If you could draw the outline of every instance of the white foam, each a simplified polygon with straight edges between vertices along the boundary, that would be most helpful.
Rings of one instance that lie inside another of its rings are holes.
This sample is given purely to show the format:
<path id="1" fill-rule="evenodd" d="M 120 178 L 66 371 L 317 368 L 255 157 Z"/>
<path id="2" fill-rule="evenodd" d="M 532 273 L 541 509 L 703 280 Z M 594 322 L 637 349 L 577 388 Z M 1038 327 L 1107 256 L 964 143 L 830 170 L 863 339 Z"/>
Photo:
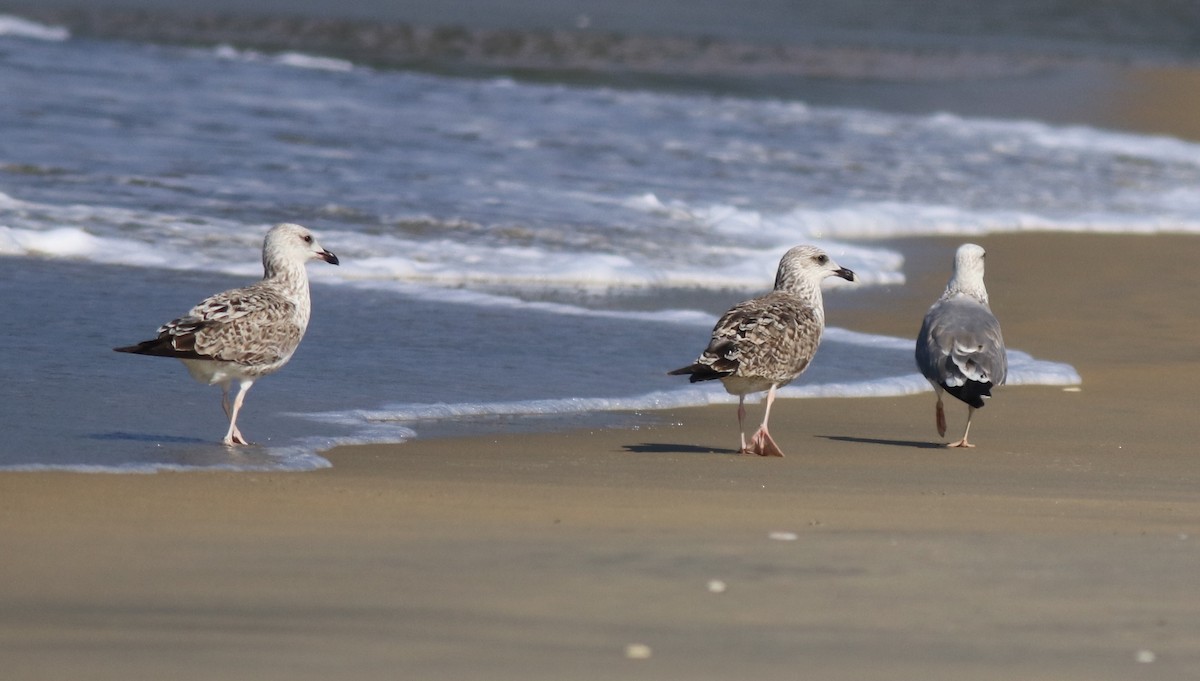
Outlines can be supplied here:
<path id="1" fill-rule="evenodd" d="M 0 15 L 0 36 L 14 37 L 48 41 L 63 41 L 69 39 L 70 34 L 67 28 L 46 25 L 9 15 Z"/>
<path id="2" fill-rule="evenodd" d="M 273 61 L 280 64 L 293 67 L 327 71 L 343 72 L 352 71 L 355 67 L 353 63 L 347 60 L 303 54 L 294 52 L 286 52 L 275 56 Z"/>
<path id="3" fill-rule="evenodd" d="M 0 224 L 0 254 L 11 255 L 30 255 L 72 258 L 97 254 L 99 239 L 80 229 L 63 227 L 41 231 L 35 230 L 13 229 Z"/>
<path id="4" fill-rule="evenodd" d="M 0 255 L 30 256 L 82 260 L 102 264 L 116 264 L 143 267 L 157 267 L 170 268 L 187 260 L 179 254 L 134 240 L 109 237 L 98 237 L 82 229 L 74 227 L 62 227 L 45 230 L 33 230 L 8 227 L 0 224 Z"/>
<path id="5" fill-rule="evenodd" d="M 725 249 L 716 265 L 697 266 L 688 259 L 663 260 L 652 257 L 588 251 L 557 251 L 545 246 L 499 245 L 477 240 L 469 242 L 451 239 L 411 239 L 393 235 L 331 230 L 322 232 L 323 241 L 335 245 L 344 265 L 335 271 L 314 271 L 317 280 L 390 288 L 398 283 L 452 289 L 468 285 L 504 285 L 518 287 L 576 287 L 606 289 L 639 289 L 669 287 L 760 290 L 769 285 L 784 247 Z M 0 193 L 0 254 L 85 259 L 96 263 L 210 271 L 252 276 L 259 271 L 257 234 L 265 233 L 269 225 L 248 225 L 235 221 L 175 215 L 95 205 L 58 206 L 24 201 Z M 858 285 L 889 285 L 903 283 L 901 255 L 881 248 L 855 247 L 828 241 L 816 241 L 859 275 Z M 233 251 L 244 253 L 244 258 L 229 260 Z"/>
<path id="6" fill-rule="evenodd" d="M 286 472 L 305 472 L 332 467 L 331 463 L 318 453 L 338 447 L 386 443 L 390 444 L 401 443 L 417 437 L 415 431 L 405 426 L 389 423 L 355 421 L 353 434 L 333 437 L 308 437 L 284 446 L 267 446 L 237 460 L 223 463 L 183 464 L 163 462 L 139 462 L 110 465 L 90 464 L 28 464 L 0 465 L 0 471 L 17 472 L 67 472 L 97 474 L 150 474 L 162 472 L 186 472 L 219 470 L 237 472 L 279 471 Z"/>
<path id="7" fill-rule="evenodd" d="M 1079 151 L 1131 158 L 1144 158 L 1200 166 L 1200 144 L 1162 135 L 1151 135 L 1119 132 L 1086 126 L 1059 126 L 1032 120 L 1019 121 L 979 118 L 968 118 L 946 113 L 941 113 L 928 117 L 926 124 L 949 134 L 960 136 L 997 135 L 1016 143 L 1027 143 L 1053 150 Z"/>
<path id="8" fill-rule="evenodd" d="M 684 384 L 680 388 L 622 397 L 588 397 L 468 403 L 410 403 L 390 405 L 379 409 L 339 411 L 300 415 L 306 418 L 345 426 L 360 427 L 392 423 L 409 423 L 504 416 L 538 416 L 620 411 L 637 412 L 736 403 L 738 398 L 726 392 L 718 382 L 704 384 Z M 783 388 L 778 394 L 783 398 L 839 398 L 894 397 L 932 391 L 929 382 L 911 366 L 912 340 L 861 333 L 831 327 L 826 333 L 825 345 L 841 343 L 862 348 L 861 377 L 848 380 L 802 380 L 800 384 Z M 1008 385 L 1076 386 L 1083 380 L 1071 365 L 1038 359 L 1018 350 L 1009 350 Z M 894 363 L 897 356 L 903 358 L 903 366 Z"/>
<path id="9" fill-rule="evenodd" d="M 212 54 L 222 59 L 252 62 L 267 62 L 289 67 L 324 71 L 345 72 L 353 71 L 356 67 L 353 62 L 341 59 L 312 55 L 290 51 L 272 55 L 249 49 L 240 49 L 224 44 L 212 48 Z"/>
<path id="10" fill-rule="evenodd" d="M 381 288 L 398 292 L 412 299 L 443 304 L 466 305 L 496 309 L 518 309 L 564 316 L 576 316 L 698 326 L 712 326 L 713 318 L 712 313 L 696 310 L 671 309 L 649 310 L 596 309 L 563 303 L 541 301 L 529 301 L 516 297 L 458 288 L 443 289 L 401 284 L 391 285 L 374 281 L 354 282 L 365 289 Z"/>
<path id="11" fill-rule="evenodd" d="M 9 227 L 0 222 L 0 255 L 77 259 L 102 264 L 213 272 L 250 277 L 261 275 L 259 256 L 260 240 L 245 236 L 265 233 L 268 226 L 244 226 L 236 223 L 214 226 L 220 233 L 229 233 L 229 242 L 194 234 L 192 239 L 177 242 L 171 249 L 160 243 L 113 237 L 100 237 L 78 227 L 58 227 L 45 230 Z M 456 287 L 430 287 L 431 277 L 404 276 L 404 263 L 396 271 L 390 266 L 380 270 L 377 259 L 351 263 L 341 247 L 339 235 L 345 234 L 348 244 L 359 234 L 330 232 L 321 236 L 325 243 L 336 244 L 343 261 L 342 268 L 311 268 L 310 277 L 327 284 L 394 291 L 415 299 L 465 305 L 529 309 L 553 314 L 612 318 L 698 325 L 711 324 L 710 313 L 688 310 L 600 310 L 559 303 L 523 300 L 519 298 Z M 67 207 L 56 218 L 119 222 L 134 216 L 118 209 L 98 220 L 102 211 L 89 207 Z M 6 208 L 43 213 L 52 208 L 19 201 L 0 193 L 0 212 Z M 162 216 L 154 222 L 192 234 L 195 225 Z M 238 259 L 230 259 L 229 251 L 240 248 Z M 145 223 L 147 215 L 138 215 L 139 220 Z M 520 281 L 511 277 L 502 281 Z M 449 277 L 440 282 L 451 283 Z"/>
<path id="12" fill-rule="evenodd" d="M 251 225 L 229 220 L 193 218 L 149 211 L 140 211 L 114 207 L 78 204 L 61 206 L 23 201 L 0 192 L 0 254 L 8 255 L 74 259 L 103 264 L 220 272 L 238 275 L 261 274 L 260 252 L 262 236 L 271 225 Z M 230 261 L 229 252 L 244 248 L 245 259 Z"/>
<path id="13" fill-rule="evenodd" d="M 880 239 L 925 236 L 978 236 L 997 233 L 1030 232 L 1114 233 L 1144 234 L 1163 233 L 1200 233 L 1200 190 L 1176 189 L 1162 195 L 1160 205 L 1176 208 L 1180 215 L 1166 216 L 1150 214 L 1122 215 L 1107 213 L 1080 213 L 1071 217 L 1050 217 L 1024 211 L 974 211 L 947 205 L 914 204 L 899 202 L 862 202 L 826 208 L 802 207 L 783 213 L 770 215 L 721 204 L 693 208 L 677 201 L 666 207 L 652 195 L 641 196 L 627 205 L 651 211 L 666 210 L 679 219 L 695 220 L 715 230 L 731 235 L 752 233 L 761 238 L 812 242 L 824 246 L 836 255 L 844 254 L 868 265 L 865 269 L 875 272 L 874 283 L 887 284 L 904 283 L 897 271 L 903 262 L 899 254 L 881 249 L 846 246 L 823 239 Z"/>
<path id="14" fill-rule="evenodd" d="M 338 231 L 323 238 L 348 253 L 340 276 L 359 281 L 398 281 L 445 287 L 488 285 L 614 289 L 689 288 L 759 290 L 770 285 L 781 254 L 799 241 L 786 242 L 761 248 L 713 248 L 705 253 L 703 245 L 692 246 L 699 251 L 696 258 L 685 259 L 588 251 L 556 251 L 544 246 L 493 245 L 486 242 L 445 239 L 421 240 Z M 859 286 L 903 284 L 903 258 L 899 254 L 880 247 L 858 247 L 830 241 L 810 240 L 828 250 L 842 264 L 856 271 Z"/>
<path id="15" fill-rule="evenodd" d="M 315 452 L 325 450 L 343 443 L 337 440 L 319 440 L 302 442 L 285 448 L 267 448 L 266 456 L 246 456 L 239 462 L 192 464 L 183 464 L 164 462 L 134 462 L 108 465 L 102 464 L 24 464 L 0 465 L 0 471 L 11 472 L 66 472 L 96 474 L 150 474 L 162 472 L 187 472 L 220 470 L 234 472 L 278 471 L 289 472 L 305 472 L 331 467 L 332 463 Z M 360 444 L 356 438 L 347 438 L 346 444 Z"/>

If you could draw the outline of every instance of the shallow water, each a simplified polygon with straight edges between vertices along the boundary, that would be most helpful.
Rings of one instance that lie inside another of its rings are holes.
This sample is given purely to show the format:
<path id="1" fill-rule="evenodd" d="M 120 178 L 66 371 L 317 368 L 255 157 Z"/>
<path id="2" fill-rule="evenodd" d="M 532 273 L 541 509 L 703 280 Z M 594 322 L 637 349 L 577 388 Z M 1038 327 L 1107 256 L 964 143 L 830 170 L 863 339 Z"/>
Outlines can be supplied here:
<path id="1" fill-rule="evenodd" d="M 610 410 L 645 410 L 731 400 L 716 386 L 692 387 L 663 374 L 694 356 L 723 307 L 769 286 L 779 254 L 797 242 L 816 242 L 861 275 L 861 287 L 904 284 L 905 262 L 882 238 L 1047 229 L 1086 232 L 1200 232 L 1200 146 L 1178 140 L 1040 123 L 830 107 L 799 101 L 483 77 L 451 77 L 293 52 L 269 53 L 236 46 L 195 47 L 69 37 L 49 26 L 0 20 L 0 129 L 8 130 L 0 150 L 0 274 L 19 323 L 0 335 L 1 350 L 16 361 L 4 389 L 11 435 L 0 447 L 0 465 L 98 467 L 118 471 L 184 466 L 312 468 L 326 464 L 317 452 L 337 442 L 376 441 L 477 430 L 617 423 Z M 258 251 L 268 224 L 283 220 L 305 223 L 343 260 L 342 268 L 313 265 L 314 321 L 292 364 L 250 391 L 243 431 L 266 446 L 233 454 L 213 443 L 224 429 L 217 390 L 193 384 L 176 362 L 112 354 L 110 347 L 139 341 L 206 295 L 259 277 Z M 912 367 L 911 342 L 831 329 L 812 370 L 785 395 L 889 395 L 927 389 Z M 1017 351 L 1010 382 L 1068 384 L 1079 381 L 1071 367 L 1024 357 Z"/>

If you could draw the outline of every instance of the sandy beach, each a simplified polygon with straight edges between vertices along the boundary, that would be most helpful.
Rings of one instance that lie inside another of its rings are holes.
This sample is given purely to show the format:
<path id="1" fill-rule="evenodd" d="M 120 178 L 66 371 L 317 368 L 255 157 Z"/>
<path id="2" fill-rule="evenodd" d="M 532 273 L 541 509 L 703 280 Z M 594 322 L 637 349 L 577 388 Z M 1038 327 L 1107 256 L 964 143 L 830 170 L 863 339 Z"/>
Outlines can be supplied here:
<path id="1" fill-rule="evenodd" d="M 885 398 L 780 400 L 772 414 L 771 429 L 788 456 L 780 460 L 736 456 L 737 428 L 733 405 L 629 414 L 624 427 L 415 440 L 400 445 L 344 447 L 325 453 L 333 468 L 304 473 L 195 472 L 128 475 L 0 472 L 0 679 L 109 680 L 587 680 L 1078 681 L 1197 678 L 1200 673 L 1200 466 L 1196 460 L 1200 314 L 1196 285 L 1200 237 L 1030 233 L 979 237 L 988 252 L 987 284 L 1009 346 L 1078 369 L 1080 387 L 1004 386 L 975 419 L 972 450 L 947 450 L 934 429 L 934 394 Z M 794 83 L 826 86 L 839 107 L 884 102 L 882 109 L 1017 118 L 1200 139 L 1200 71 L 1192 67 L 1113 63 L 1095 69 L 1052 71 L 993 80 L 920 83 Z M 947 279 L 958 237 L 888 242 L 907 257 L 905 286 L 833 291 L 825 297 L 828 325 L 910 339 Z M 960 433 L 967 408 L 950 400 L 948 436 Z M 707 338 L 678 349 L 680 365 L 692 359 Z"/>
<path id="2" fill-rule="evenodd" d="M 328 453 L 334 468 L 306 474 L 203 473 L 142 475 L 0 474 L 0 659 L 9 679 L 307 679 L 311 678 L 494 679 L 1183 679 L 1200 670 L 1200 601 L 1193 586 L 1200 553 L 1200 475 L 1194 462 L 1198 300 L 1193 285 L 1197 238 L 1028 234 L 988 238 L 988 284 L 1009 345 L 1076 366 L 1084 380 L 1081 391 L 1014 386 L 1001 389 L 971 430 L 977 450 L 947 450 L 936 446 L 932 394 L 901 398 L 781 401 L 771 423 L 788 457 L 771 461 L 734 456 L 736 428 L 732 406 L 642 414 L 636 428 L 409 442 L 400 446 L 344 448 Z M 829 296 L 831 325 L 912 336 L 927 305 L 940 292 L 955 241 L 938 240 L 939 263 L 912 262 L 910 284 L 892 290 Z M 961 428 L 965 408 L 950 406 L 950 429 Z"/>

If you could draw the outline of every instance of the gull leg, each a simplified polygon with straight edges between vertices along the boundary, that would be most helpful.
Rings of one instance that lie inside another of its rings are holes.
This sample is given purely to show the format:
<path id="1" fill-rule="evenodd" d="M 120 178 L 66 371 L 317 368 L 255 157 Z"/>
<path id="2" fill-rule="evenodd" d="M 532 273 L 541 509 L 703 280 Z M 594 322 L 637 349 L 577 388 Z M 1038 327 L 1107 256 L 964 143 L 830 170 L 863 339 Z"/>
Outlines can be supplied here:
<path id="1" fill-rule="evenodd" d="M 246 445 L 250 443 L 241 434 L 236 425 L 236 420 L 244 399 L 246 393 L 254 382 L 249 380 L 244 380 L 241 383 L 237 394 L 229 411 L 230 421 L 229 429 L 223 441 L 224 444 L 229 446 L 236 445 Z"/>
<path id="2" fill-rule="evenodd" d="M 968 406 L 968 415 L 966 427 L 965 427 L 962 439 L 957 442 L 946 445 L 949 447 L 975 448 L 975 445 L 969 443 L 967 439 L 972 417 L 976 408 Z"/>
<path id="3" fill-rule="evenodd" d="M 229 398 L 231 384 L 229 382 L 221 383 L 222 393 L 222 408 L 227 418 L 231 420 L 231 428 L 227 433 L 226 437 L 223 441 L 225 445 L 242 444 L 248 444 L 238 429 L 235 424 L 236 418 L 231 412 L 231 404 Z"/>
<path id="4" fill-rule="evenodd" d="M 776 392 L 776 385 L 773 384 L 768 391 L 763 422 L 757 432 L 752 436 L 750 450 L 742 453 L 750 453 L 765 456 L 783 457 L 784 455 L 769 433 L 768 426 L 770 411 L 774 401 Z"/>
<path id="5" fill-rule="evenodd" d="M 940 389 L 937 394 L 936 413 L 936 427 L 940 437 L 944 437 L 947 427 L 943 403 Z"/>
<path id="6" fill-rule="evenodd" d="M 744 454 L 748 454 L 750 453 L 747 447 L 746 439 L 744 429 L 744 421 L 746 413 L 744 405 L 745 395 L 740 395 L 737 413 L 739 426 L 740 442 L 740 446 L 739 453 Z"/>

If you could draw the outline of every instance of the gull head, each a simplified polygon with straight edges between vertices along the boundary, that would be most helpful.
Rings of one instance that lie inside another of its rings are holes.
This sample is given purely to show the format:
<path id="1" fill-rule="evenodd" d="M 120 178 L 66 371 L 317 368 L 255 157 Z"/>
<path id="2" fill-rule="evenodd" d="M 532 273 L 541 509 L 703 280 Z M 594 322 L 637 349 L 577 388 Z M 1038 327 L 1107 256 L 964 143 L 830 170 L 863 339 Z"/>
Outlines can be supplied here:
<path id="1" fill-rule="evenodd" d="M 263 253 L 264 264 L 271 263 L 286 262 L 302 264 L 308 260 L 319 259 L 336 266 L 340 263 L 336 255 L 322 247 L 310 230 L 300 225 L 288 223 L 275 225 L 268 233 L 264 242 Z"/>
<path id="2" fill-rule="evenodd" d="M 800 245 L 792 248 L 784 254 L 780 261 L 774 289 L 791 291 L 812 290 L 819 290 L 820 282 L 829 277 L 839 277 L 848 281 L 855 281 L 855 275 L 851 270 L 842 267 L 820 248 L 809 245 Z"/>
<path id="3" fill-rule="evenodd" d="M 975 244 L 967 243 L 960 246 L 956 251 L 954 269 L 954 278 L 958 280 L 960 284 L 982 284 L 984 275 L 984 267 L 986 252 L 984 248 Z"/>
<path id="4" fill-rule="evenodd" d="M 975 244 L 966 243 L 960 246 L 956 252 L 953 273 L 943 294 L 943 299 L 959 294 L 964 294 L 974 298 L 984 305 L 988 305 L 988 296 L 984 282 L 984 263 L 986 252 L 982 247 Z"/>

